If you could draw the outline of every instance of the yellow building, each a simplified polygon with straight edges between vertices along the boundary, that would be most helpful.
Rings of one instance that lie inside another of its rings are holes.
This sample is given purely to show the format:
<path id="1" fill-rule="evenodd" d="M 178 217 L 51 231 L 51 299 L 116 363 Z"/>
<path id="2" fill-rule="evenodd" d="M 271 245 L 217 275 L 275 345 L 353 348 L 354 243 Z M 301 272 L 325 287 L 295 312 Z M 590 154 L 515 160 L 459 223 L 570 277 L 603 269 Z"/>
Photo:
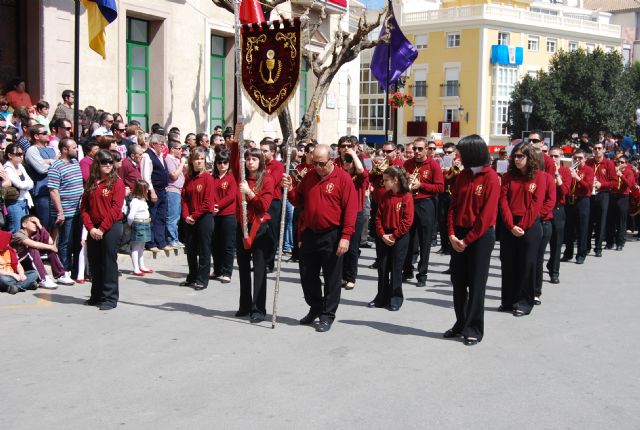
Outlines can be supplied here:
<path id="1" fill-rule="evenodd" d="M 612 14 L 582 9 L 582 0 L 550 0 L 554 2 L 507 1 L 499 3 L 488 0 L 404 0 L 393 2 L 396 16 L 405 35 L 419 49 L 419 56 L 407 73 L 406 86 L 402 91 L 414 95 L 414 106 L 398 109 L 398 143 L 408 143 L 417 137 L 441 131 L 445 133 L 444 140 L 457 141 L 459 137 L 474 133 L 480 134 L 491 146 L 508 143 L 505 126 L 508 116 L 508 104 L 514 85 L 527 74 L 535 75 L 540 69 L 546 69 L 550 59 L 559 50 L 592 49 L 619 50 L 621 46 L 620 27 L 609 23 Z M 384 140 L 382 121 L 370 115 L 382 113 L 377 101 L 384 98 L 381 94 L 362 93 L 368 82 L 365 68 L 371 63 L 368 56 L 361 59 L 361 136 L 367 136 L 369 141 L 380 141 Z"/>

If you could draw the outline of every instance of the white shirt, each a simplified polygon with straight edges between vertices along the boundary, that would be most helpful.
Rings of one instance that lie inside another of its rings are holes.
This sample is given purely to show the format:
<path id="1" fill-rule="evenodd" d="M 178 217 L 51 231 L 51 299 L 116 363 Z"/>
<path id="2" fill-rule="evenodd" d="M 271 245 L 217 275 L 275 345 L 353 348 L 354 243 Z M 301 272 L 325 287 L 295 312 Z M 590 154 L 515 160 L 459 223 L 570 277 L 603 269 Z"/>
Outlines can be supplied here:
<path id="1" fill-rule="evenodd" d="M 146 219 L 150 218 L 150 214 L 148 209 L 148 205 L 146 200 L 138 198 L 133 198 L 130 203 L 129 208 L 129 214 L 127 218 L 128 224 L 131 225 L 135 219 Z"/>
<path id="2" fill-rule="evenodd" d="M 638 108 L 635 113 L 636 115 L 636 123 L 639 127 L 640 125 L 640 108 Z"/>
<path id="3" fill-rule="evenodd" d="M 17 188 L 19 191 L 19 195 L 18 200 L 27 200 L 29 208 L 33 207 L 33 202 L 29 190 L 33 189 L 34 183 L 27 173 L 23 165 L 19 163 L 17 171 L 12 162 L 8 161 L 4 164 L 5 171 L 13 187 Z M 19 178 L 22 173 L 24 179 Z"/>
<path id="4" fill-rule="evenodd" d="M 103 126 L 99 126 L 92 134 L 92 137 L 107 135 L 113 136 L 111 135 L 113 135 L 112 131 Z"/>

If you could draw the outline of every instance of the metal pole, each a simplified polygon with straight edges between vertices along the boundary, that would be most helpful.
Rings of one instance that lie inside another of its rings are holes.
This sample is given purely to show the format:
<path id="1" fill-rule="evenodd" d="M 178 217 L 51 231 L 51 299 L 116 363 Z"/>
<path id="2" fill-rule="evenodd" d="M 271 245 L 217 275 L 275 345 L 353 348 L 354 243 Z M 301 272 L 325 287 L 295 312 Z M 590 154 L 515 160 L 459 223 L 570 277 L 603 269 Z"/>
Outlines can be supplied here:
<path id="1" fill-rule="evenodd" d="M 241 60 L 241 47 L 240 42 L 241 34 L 241 26 L 239 14 L 239 8 L 241 0 L 235 0 L 234 5 L 235 27 L 235 44 L 236 76 L 236 83 L 237 93 L 236 91 L 237 104 L 236 108 L 237 122 L 243 125 L 244 119 L 242 105 Z M 242 129 L 238 136 L 239 162 L 239 173 L 241 182 L 245 182 L 245 166 L 244 133 Z M 246 196 L 241 193 L 242 225 L 243 236 L 246 240 L 248 236 L 247 205 Z"/>
<path id="2" fill-rule="evenodd" d="M 277 316 L 277 301 L 279 293 L 281 268 L 282 259 L 283 243 L 285 231 L 285 222 L 287 203 L 287 198 L 288 188 L 284 186 L 282 196 L 282 204 L 280 226 L 280 231 L 278 243 L 277 254 L 276 279 L 275 282 L 272 314 L 272 329 L 276 328 L 275 327 Z M 285 172 L 288 172 L 291 161 L 292 143 L 294 139 L 290 135 L 287 144 L 287 150 L 285 158 Z"/>
<path id="3" fill-rule="evenodd" d="M 391 0 L 388 0 L 388 6 L 387 19 L 385 22 L 387 33 L 389 40 L 387 43 L 387 54 L 386 77 L 385 87 L 384 110 L 384 142 L 388 141 L 388 134 L 390 118 L 389 94 L 390 78 L 389 74 L 390 70 L 391 51 L 390 38 L 390 31 L 389 27 L 388 20 L 392 11 L 392 7 Z"/>
<path id="4" fill-rule="evenodd" d="M 79 68 L 80 46 L 80 0 L 75 0 L 75 29 L 74 52 L 74 134 L 76 142 L 79 138 L 81 129 L 79 125 Z"/>

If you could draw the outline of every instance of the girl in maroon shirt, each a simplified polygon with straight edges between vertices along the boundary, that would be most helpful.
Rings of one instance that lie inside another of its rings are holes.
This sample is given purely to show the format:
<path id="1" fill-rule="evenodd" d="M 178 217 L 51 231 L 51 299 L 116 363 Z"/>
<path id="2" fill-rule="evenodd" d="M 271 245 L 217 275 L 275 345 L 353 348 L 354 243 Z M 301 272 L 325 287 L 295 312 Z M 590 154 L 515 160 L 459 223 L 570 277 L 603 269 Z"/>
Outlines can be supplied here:
<path id="1" fill-rule="evenodd" d="M 444 338 L 464 337 L 464 343 L 468 346 L 474 345 L 482 340 L 484 331 L 484 302 L 491 255 L 495 244 L 495 230 L 500 192 L 499 177 L 490 165 L 490 157 L 487 146 L 483 139 L 477 135 L 470 135 L 460 140 L 457 146 L 464 169 L 457 177 L 451 188 L 451 200 L 448 211 L 448 227 L 449 241 L 452 247 L 451 262 L 451 279 L 453 286 L 453 300 L 457 323 L 443 334 Z"/>
<path id="2" fill-rule="evenodd" d="M 542 170 L 534 153 L 535 149 L 529 144 L 522 142 L 515 146 L 511 153 L 508 172 L 503 176 L 500 203 L 500 210 L 506 232 L 501 237 L 501 247 L 500 252 L 502 276 L 502 293 L 500 311 L 513 312 L 514 316 L 528 315 L 533 310 L 536 275 L 536 262 L 539 246 L 542 239 L 542 230 L 540 215 L 546 192 L 546 173 Z"/>
<path id="3" fill-rule="evenodd" d="M 179 286 L 189 286 L 198 291 L 207 288 L 209 279 L 211 260 L 211 250 L 214 222 L 213 215 L 214 201 L 213 192 L 214 188 L 213 179 L 206 169 L 205 149 L 201 147 L 196 147 L 191 152 L 188 163 L 188 171 L 182 191 L 182 215 L 186 224 L 186 232 L 187 256 L 189 271 L 186 281 L 182 282 Z"/>
<path id="4" fill-rule="evenodd" d="M 413 198 L 404 171 L 395 165 L 386 169 L 383 173 L 383 180 L 386 191 L 379 203 L 375 217 L 376 227 L 376 232 L 379 238 L 377 242 L 378 249 L 378 292 L 374 300 L 369 303 L 367 307 L 385 307 L 391 311 L 398 311 L 403 303 L 402 280 L 402 271 L 404 262 L 409 246 L 409 231 L 413 223 L 414 211 Z"/>
<path id="5" fill-rule="evenodd" d="M 225 150 L 218 153 L 215 157 L 213 176 L 215 202 L 213 211 L 214 215 L 214 244 L 213 248 L 214 258 L 214 278 L 223 283 L 230 283 L 233 269 L 233 262 L 236 251 L 236 230 L 237 226 L 235 201 L 237 193 L 237 183 L 229 167 L 230 158 L 229 152 Z"/>
<path id="6" fill-rule="evenodd" d="M 98 306 L 100 310 L 108 310 L 116 308 L 119 296 L 117 250 L 123 230 L 122 217 L 122 210 L 125 194 L 124 182 L 117 176 L 117 171 L 114 167 L 114 160 L 110 152 L 106 150 L 100 150 L 96 155 L 90 169 L 90 173 L 83 196 L 80 210 L 83 223 L 89 233 L 86 242 L 89 262 L 92 274 L 91 296 L 84 304 Z"/>

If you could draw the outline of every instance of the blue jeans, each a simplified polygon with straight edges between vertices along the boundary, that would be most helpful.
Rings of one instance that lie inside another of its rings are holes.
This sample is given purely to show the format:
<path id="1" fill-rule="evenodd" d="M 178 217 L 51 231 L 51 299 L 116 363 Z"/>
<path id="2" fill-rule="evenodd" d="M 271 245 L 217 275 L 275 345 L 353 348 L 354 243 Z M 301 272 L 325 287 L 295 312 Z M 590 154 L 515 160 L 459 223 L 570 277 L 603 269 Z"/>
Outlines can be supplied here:
<path id="1" fill-rule="evenodd" d="M 18 281 L 11 276 L 5 275 L 0 275 L 0 292 L 6 292 L 8 287 L 12 285 L 16 286 L 22 290 L 26 290 L 28 287 L 37 282 L 38 277 L 38 273 L 34 270 L 28 270 L 24 272 L 26 279 L 23 281 Z"/>
<path id="2" fill-rule="evenodd" d="M 6 203 L 7 215 L 7 219 L 6 226 L 8 231 L 12 233 L 16 232 L 22 227 L 20 222 L 21 218 L 29 213 L 27 199 L 23 200 L 17 200 L 13 202 Z"/>
<path id="3" fill-rule="evenodd" d="M 81 223 L 80 218 L 80 214 L 77 214 L 72 217 L 65 217 L 65 220 L 63 224 L 57 226 L 58 230 L 57 242 L 58 254 L 65 271 L 71 271 L 73 262 L 72 256 L 73 250 L 73 237 L 80 237 Z M 55 222 L 55 217 L 50 218 L 50 225 L 54 226 Z"/>
<path id="4" fill-rule="evenodd" d="M 167 215 L 167 194 L 165 189 L 155 189 L 157 196 L 157 202 L 150 202 L 149 207 L 150 216 L 152 220 L 152 239 L 146 244 L 146 248 L 157 247 L 161 249 L 167 246 L 166 237 Z"/>
<path id="5" fill-rule="evenodd" d="M 167 239 L 169 243 L 174 242 L 178 240 L 178 223 L 180 219 L 181 213 L 181 194 L 174 192 L 167 192 L 167 201 L 168 205 L 167 212 L 167 231 L 168 235 Z"/>
<path id="6" fill-rule="evenodd" d="M 292 204 L 287 200 L 287 204 L 285 216 L 285 229 L 283 243 L 283 250 L 287 251 L 291 251 L 293 248 L 293 229 L 292 225 L 293 217 L 293 211 L 294 209 Z"/>
<path id="7" fill-rule="evenodd" d="M 48 231 L 51 231 L 50 216 L 50 197 L 47 192 L 47 195 L 39 196 L 34 197 L 34 206 L 35 212 L 42 224 Z"/>

